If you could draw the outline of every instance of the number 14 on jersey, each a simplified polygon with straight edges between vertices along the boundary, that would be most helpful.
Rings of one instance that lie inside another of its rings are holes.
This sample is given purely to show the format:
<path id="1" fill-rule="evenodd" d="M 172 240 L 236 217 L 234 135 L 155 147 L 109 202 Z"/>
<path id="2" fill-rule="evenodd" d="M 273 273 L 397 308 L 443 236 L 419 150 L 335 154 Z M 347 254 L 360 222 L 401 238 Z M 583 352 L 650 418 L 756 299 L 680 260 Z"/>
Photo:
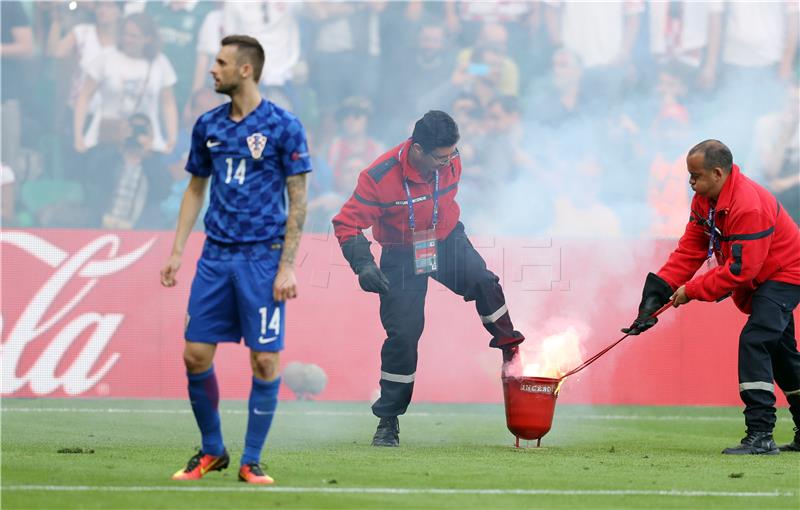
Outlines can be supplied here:
<path id="1" fill-rule="evenodd" d="M 234 158 L 226 158 L 227 168 L 227 172 L 225 182 L 226 184 L 230 184 L 234 179 L 238 181 L 239 185 L 243 185 L 245 180 L 246 172 L 246 159 L 240 159 L 235 171 L 235 173 L 233 167 L 233 162 Z"/>

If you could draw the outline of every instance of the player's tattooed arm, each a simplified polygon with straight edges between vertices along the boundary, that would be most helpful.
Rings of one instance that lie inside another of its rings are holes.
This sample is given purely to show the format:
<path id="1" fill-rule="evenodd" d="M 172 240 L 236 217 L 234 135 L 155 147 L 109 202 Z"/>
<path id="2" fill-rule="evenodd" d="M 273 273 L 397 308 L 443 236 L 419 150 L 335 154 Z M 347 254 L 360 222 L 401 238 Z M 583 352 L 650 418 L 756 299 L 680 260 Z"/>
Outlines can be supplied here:
<path id="1" fill-rule="evenodd" d="M 276 301 L 283 301 L 297 297 L 297 285 L 294 273 L 294 264 L 297 251 L 300 241 L 305 220 L 307 207 L 307 174 L 294 175 L 287 178 L 287 191 L 289 200 L 288 215 L 284 243 L 280 263 L 273 287 L 273 296 Z"/>
<path id="2" fill-rule="evenodd" d="M 289 176 L 286 183 L 289 202 L 287 224 L 284 244 L 282 252 L 281 265 L 293 266 L 295 261 L 296 254 L 300 241 L 306 216 L 307 208 L 307 173 Z"/>

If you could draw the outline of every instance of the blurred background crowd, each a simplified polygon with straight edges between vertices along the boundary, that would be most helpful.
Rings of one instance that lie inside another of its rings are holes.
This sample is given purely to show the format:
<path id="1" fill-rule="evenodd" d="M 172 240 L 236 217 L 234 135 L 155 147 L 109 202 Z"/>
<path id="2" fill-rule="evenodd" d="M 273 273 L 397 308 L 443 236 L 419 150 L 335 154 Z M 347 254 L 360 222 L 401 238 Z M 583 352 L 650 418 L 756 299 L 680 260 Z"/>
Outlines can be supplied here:
<path id="1" fill-rule="evenodd" d="M 228 99 L 215 93 L 209 72 L 223 36 L 240 32 L 257 37 L 266 50 L 267 61 L 261 84 L 264 96 L 297 114 L 307 128 L 313 163 L 307 231 L 328 232 L 330 218 L 353 191 L 359 170 L 410 135 L 415 120 L 431 109 L 446 110 L 457 120 L 462 136 L 458 146 L 465 176 L 458 193 L 464 220 L 472 234 L 525 236 L 662 238 L 680 236 L 688 217 L 690 192 L 684 159 L 687 149 L 702 139 L 717 138 L 728 144 L 742 170 L 775 193 L 798 222 L 800 198 L 798 51 L 799 2 L 624 1 L 620 2 L 503 1 L 479 2 L 366 1 L 358 2 L 59 1 L 3 2 L 2 6 L 2 222 L 4 226 L 58 228 L 173 229 L 188 175 L 184 170 L 192 124 L 200 114 Z"/>

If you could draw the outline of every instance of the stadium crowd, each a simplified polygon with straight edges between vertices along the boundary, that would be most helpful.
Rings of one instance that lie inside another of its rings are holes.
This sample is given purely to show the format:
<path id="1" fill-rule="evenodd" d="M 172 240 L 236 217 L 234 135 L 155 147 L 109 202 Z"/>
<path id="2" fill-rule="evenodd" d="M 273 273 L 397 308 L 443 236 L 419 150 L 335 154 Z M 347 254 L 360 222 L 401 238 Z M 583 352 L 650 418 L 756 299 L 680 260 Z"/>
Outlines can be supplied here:
<path id="1" fill-rule="evenodd" d="M 296 113 L 308 130 L 313 162 L 307 231 L 328 232 L 331 218 L 349 196 L 359 171 L 411 130 L 412 122 L 431 108 L 451 112 L 462 132 L 458 148 L 464 171 L 458 198 L 474 233 L 526 236 L 665 238 L 682 234 L 690 198 L 685 160 L 686 150 L 699 139 L 718 138 L 728 144 L 742 170 L 776 194 L 796 221 L 800 221 L 800 178 L 798 56 L 798 3 L 659 1 L 594 2 L 386 2 L 215 2 L 159 1 L 2 2 L 2 224 L 15 227 L 139 229 L 173 229 L 188 174 L 184 170 L 192 126 L 198 115 L 221 102 L 208 73 L 224 35 L 240 33 L 256 36 L 266 50 L 267 62 L 260 86 L 265 97 Z"/>

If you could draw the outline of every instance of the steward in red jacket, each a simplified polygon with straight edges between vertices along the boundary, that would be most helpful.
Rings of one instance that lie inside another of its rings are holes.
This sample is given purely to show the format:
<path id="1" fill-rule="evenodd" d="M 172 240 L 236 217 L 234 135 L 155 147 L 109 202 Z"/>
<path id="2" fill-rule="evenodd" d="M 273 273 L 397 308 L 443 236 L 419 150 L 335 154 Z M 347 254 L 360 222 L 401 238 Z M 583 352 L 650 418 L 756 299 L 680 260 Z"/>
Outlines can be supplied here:
<path id="1" fill-rule="evenodd" d="M 380 317 L 387 334 L 381 352 L 380 398 L 372 405 L 373 413 L 381 419 L 372 442 L 373 446 L 399 446 L 398 416 L 405 412 L 411 400 L 417 362 L 417 345 L 423 330 L 425 299 L 429 276 L 468 301 L 474 301 L 483 326 L 492 336 L 489 346 L 503 349 L 504 360 L 510 360 L 524 337 L 513 328 L 498 277 L 488 270 L 483 259 L 471 244 L 459 219 L 459 207 L 455 199 L 461 172 L 461 163 L 456 146 L 459 136 L 457 125 L 449 115 L 440 111 L 430 111 L 416 123 L 411 138 L 383 155 L 359 175 L 358 183 L 352 196 L 333 219 L 335 233 L 345 257 L 356 274 L 363 291 L 380 293 Z M 380 268 L 376 265 L 363 230 L 371 227 L 375 238 L 382 246 Z"/>
<path id="2" fill-rule="evenodd" d="M 647 276 L 637 319 L 622 332 L 635 335 L 653 326 L 657 321 L 651 314 L 670 301 L 677 307 L 693 299 L 704 301 L 719 301 L 732 294 L 736 306 L 750 316 L 740 335 L 738 365 L 740 395 L 745 405 L 746 436 L 738 446 L 724 449 L 724 454 L 775 454 L 781 451 L 800 451 L 800 360 L 795 338 L 793 311 L 800 300 L 800 230 L 776 198 L 765 189 L 741 173 L 733 163 L 731 151 L 718 140 L 707 140 L 690 149 L 687 159 L 691 188 L 695 191 L 688 225 L 675 250 L 657 274 L 651 273 Z M 794 441 L 778 448 L 771 437 L 776 419 L 774 381 L 787 397 L 796 427 Z M 718 264 L 701 275 L 693 276 L 707 259 L 711 265 L 712 256 Z"/>

